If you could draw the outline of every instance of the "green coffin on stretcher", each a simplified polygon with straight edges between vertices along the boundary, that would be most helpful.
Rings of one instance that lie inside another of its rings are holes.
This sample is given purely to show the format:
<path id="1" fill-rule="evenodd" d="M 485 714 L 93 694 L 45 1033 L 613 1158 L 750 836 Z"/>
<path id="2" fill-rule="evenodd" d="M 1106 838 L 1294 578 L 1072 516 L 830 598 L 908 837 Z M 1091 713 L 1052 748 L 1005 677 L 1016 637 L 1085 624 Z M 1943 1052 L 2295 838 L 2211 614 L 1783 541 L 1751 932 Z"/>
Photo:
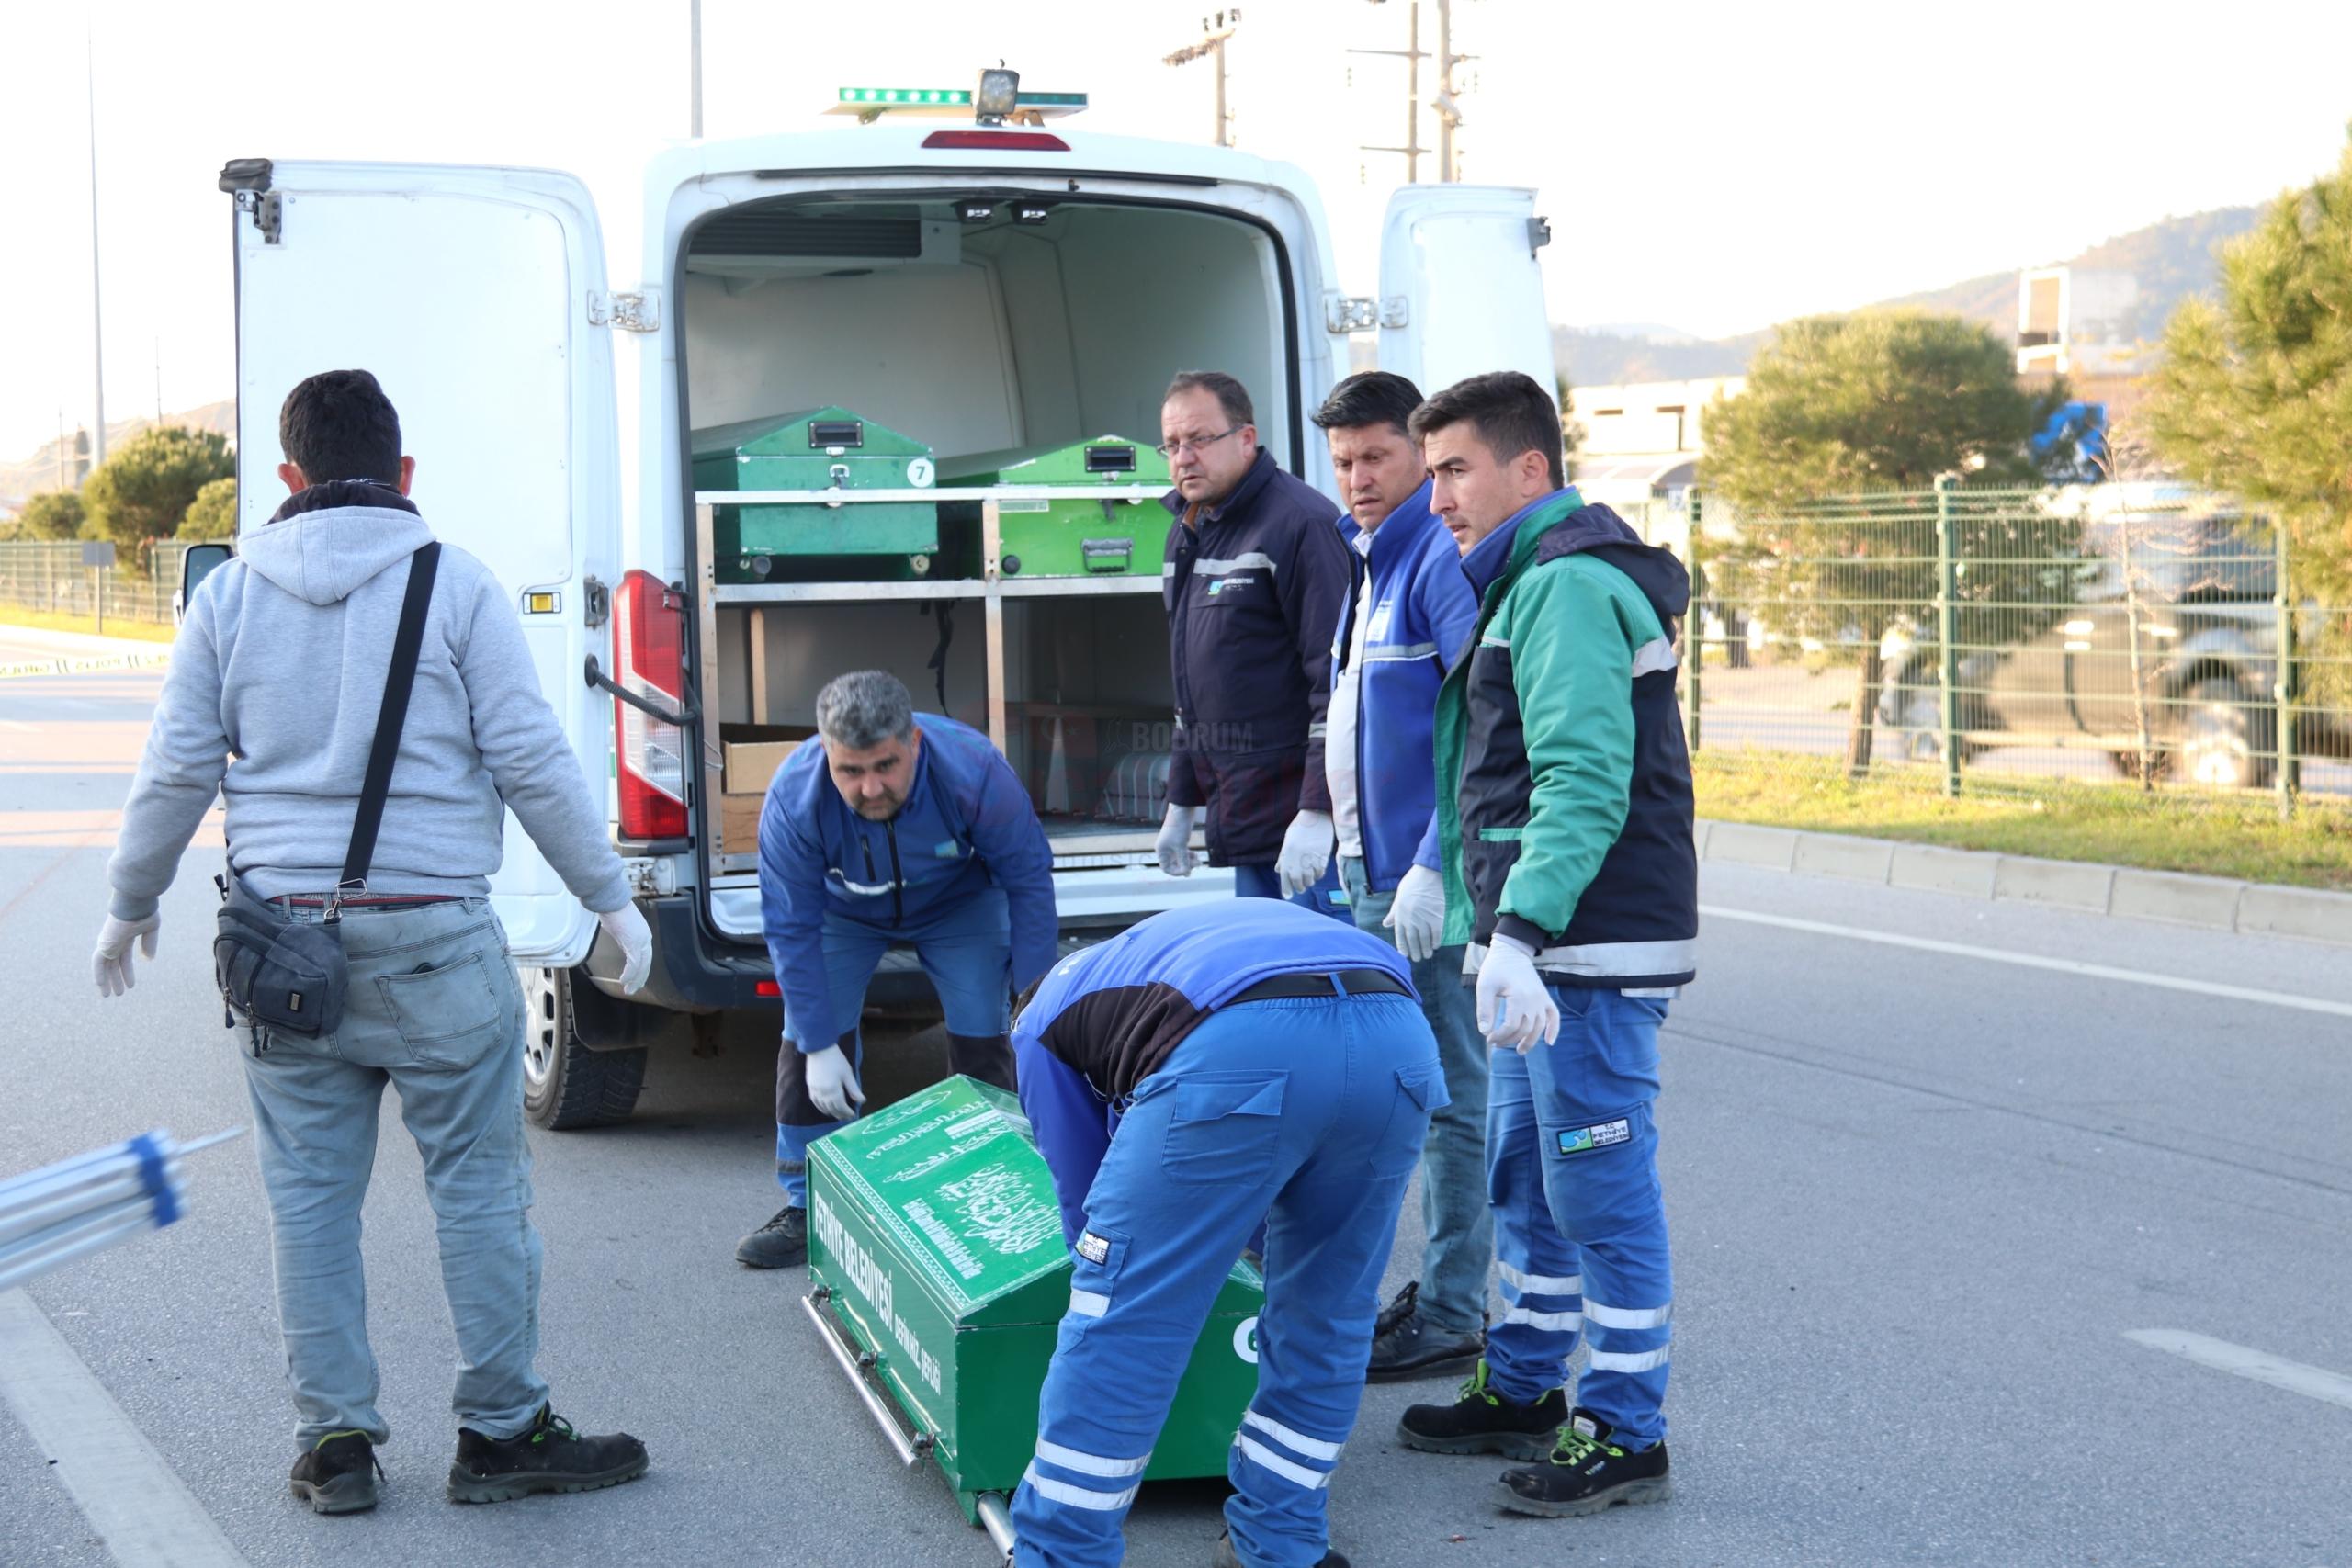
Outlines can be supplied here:
<path id="1" fill-rule="evenodd" d="M 933 487 L 934 468 L 929 446 L 849 411 L 828 407 L 695 431 L 692 437 L 694 485 L 696 491 L 928 490 Z M 922 572 L 939 547 L 937 503 L 893 502 L 861 504 L 778 503 L 719 504 L 714 523 L 715 561 L 723 581 L 752 581 L 800 575 L 790 563 L 808 558 L 908 558 L 892 565 Z"/>
<path id="2" fill-rule="evenodd" d="M 1080 498 L 999 501 L 1001 572 L 1008 577 L 1159 576 L 1170 518 L 1156 498 Z M 948 460 L 946 483 L 958 488 L 1005 486 L 1169 487 L 1168 462 L 1149 444 L 1108 435 L 1067 446 L 979 454 Z"/>
<path id="3" fill-rule="evenodd" d="M 827 1330 L 842 1337 L 865 1382 L 900 1425 L 899 1442 L 936 1461 L 970 1521 L 984 1493 L 1012 1494 L 1035 1451 L 1039 1393 L 1069 1298 L 1071 1265 L 1048 1171 L 1012 1096 L 959 1076 L 921 1091 L 811 1145 L 808 1157 L 811 1303 Z M 1257 1382 L 1255 1326 L 1264 1296 L 1259 1274 L 1238 1261 L 1222 1287 L 1192 1355 L 1144 1480 L 1224 1475 L 1228 1448 Z"/>

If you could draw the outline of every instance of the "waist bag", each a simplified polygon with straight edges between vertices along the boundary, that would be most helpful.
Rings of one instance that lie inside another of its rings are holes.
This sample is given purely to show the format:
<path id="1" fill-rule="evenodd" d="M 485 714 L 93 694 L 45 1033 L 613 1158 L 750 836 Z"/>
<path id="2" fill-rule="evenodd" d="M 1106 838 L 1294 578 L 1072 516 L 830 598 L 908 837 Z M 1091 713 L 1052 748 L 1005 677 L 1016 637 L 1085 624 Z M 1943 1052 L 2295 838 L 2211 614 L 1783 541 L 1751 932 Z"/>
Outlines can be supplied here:
<path id="1" fill-rule="evenodd" d="M 277 907 L 253 894 L 232 870 L 216 881 L 223 897 L 213 944 L 216 981 L 229 1010 L 254 1027 L 306 1038 L 334 1033 L 340 1025 L 348 983 L 348 967 L 340 931 L 340 898 L 365 888 L 416 669 L 440 547 L 436 541 L 421 547 L 413 557 L 381 706 L 341 878 L 320 922 L 292 921 Z"/>

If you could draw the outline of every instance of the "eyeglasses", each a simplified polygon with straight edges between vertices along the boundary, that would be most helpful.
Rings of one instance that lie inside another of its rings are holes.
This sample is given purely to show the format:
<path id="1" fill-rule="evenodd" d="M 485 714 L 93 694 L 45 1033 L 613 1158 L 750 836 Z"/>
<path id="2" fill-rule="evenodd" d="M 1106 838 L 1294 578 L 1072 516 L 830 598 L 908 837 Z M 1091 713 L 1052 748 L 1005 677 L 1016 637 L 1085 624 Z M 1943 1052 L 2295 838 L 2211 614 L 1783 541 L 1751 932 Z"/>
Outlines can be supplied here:
<path id="1" fill-rule="evenodd" d="M 1185 453 L 1198 453 L 1214 444 L 1238 433 L 1244 426 L 1237 425 L 1216 434 L 1197 438 L 1181 438 L 1160 444 L 1155 448 L 1163 457 L 1171 459 Z"/>

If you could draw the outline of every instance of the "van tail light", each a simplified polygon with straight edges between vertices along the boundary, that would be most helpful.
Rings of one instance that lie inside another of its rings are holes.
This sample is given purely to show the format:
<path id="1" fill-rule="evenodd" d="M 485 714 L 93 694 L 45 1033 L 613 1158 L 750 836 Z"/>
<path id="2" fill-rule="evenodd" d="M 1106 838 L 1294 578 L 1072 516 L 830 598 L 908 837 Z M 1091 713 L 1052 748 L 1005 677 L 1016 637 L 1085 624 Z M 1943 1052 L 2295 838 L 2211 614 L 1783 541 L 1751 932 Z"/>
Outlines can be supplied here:
<path id="1" fill-rule="evenodd" d="M 938 130 L 927 136 L 922 145 L 925 150 L 965 150 L 1066 152 L 1071 150 L 1061 137 L 1050 133 L 990 129 L 965 130 Z"/>
<path id="2" fill-rule="evenodd" d="M 686 738 L 680 728 L 616 699 L 620 835 L 628 840 L 662 840 L 686 837 Z M 667 710 L 684 711 L 685 681 L 684 666 L 684 605 L 683 597 L 646 570 L 632 570 L 625 575 L 613 596 L 615 675 L 621 686 Z"/>

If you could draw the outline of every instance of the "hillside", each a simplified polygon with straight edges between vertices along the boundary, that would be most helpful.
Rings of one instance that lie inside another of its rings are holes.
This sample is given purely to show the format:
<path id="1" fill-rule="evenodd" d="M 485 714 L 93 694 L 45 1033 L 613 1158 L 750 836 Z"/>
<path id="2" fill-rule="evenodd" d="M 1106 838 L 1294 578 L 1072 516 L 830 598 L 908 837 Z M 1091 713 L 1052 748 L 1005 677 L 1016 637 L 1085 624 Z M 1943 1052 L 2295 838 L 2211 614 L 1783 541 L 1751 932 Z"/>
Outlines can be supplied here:
<path id="1" fill-rule="evenodd" d="M 2066 265 L 2134 271 L 2138 277 L 2141 299 L 2131 331 L 2143 340 L 2159 337 L 2165 321 L 2182 299 L 2212 288 L 2217 280 L 2220 245 L 2252 228 L 2261 209 L 2246 205 L 2171 219 L 2109 240 L 2068 259 Z M 1571 386 L 1690 378 L 1743 373 L 1755 351 L 1770 339 L 1769 330 L 1713 340 L 1699 340 L 1645 324 L 1636 331 L 1555 327 L 1555 359 Z M 1941 288 L 1880 301 L 1868 308 L 1912 308 L 1949 311 L 2011 333 L 2017 325 L 2018 268 L 1962 280 Z"/>
<path id="2" fill-rule="evenodd" d="M 28 457 L 16 462 L 0 462 L 0 503 L 16 504 L 33 495 L 59 488 L 58 442 L 51 441 Z M 234 443 L 236 404 L 225 400 L 165 416 L 165 423 L 222 434 Z M 107 423 L 108 450 L 118 449 L 127 439 L 156 423 L 152 416 L 140 415 Z M 70 432 L 64 439 L 70 450 L 74 437 Z"/>

